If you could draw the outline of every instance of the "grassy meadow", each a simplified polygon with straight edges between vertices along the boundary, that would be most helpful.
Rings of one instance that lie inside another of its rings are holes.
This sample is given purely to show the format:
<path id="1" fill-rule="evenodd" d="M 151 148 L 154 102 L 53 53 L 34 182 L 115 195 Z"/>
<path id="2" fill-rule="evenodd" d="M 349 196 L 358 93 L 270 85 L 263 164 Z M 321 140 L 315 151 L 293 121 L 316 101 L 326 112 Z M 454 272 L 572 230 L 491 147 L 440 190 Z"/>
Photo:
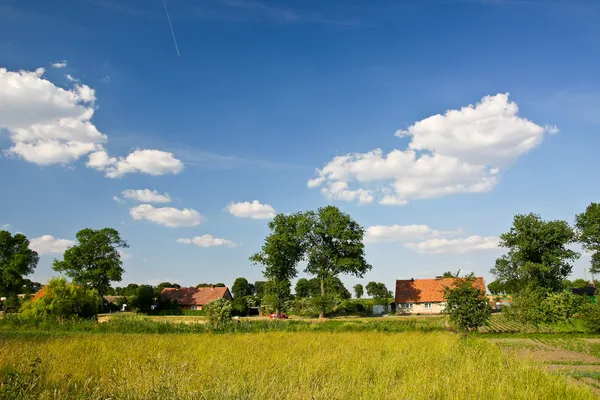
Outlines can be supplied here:
<path id="1" fill-rule="evenodd" d="M 451 332 L 439 331 L 426 332 L 318 331 L 235 333 L 190 335 L 185 333 L 153 334 L 69 332 L 61 335 L 0 331 L 0 399 L 317 399 L 596 399 L 590 388 L 571 382 L 562 376 L 548 374 L 534 364 L 502 351 L 500 347 L 477 338 L 465 339 Z"/>

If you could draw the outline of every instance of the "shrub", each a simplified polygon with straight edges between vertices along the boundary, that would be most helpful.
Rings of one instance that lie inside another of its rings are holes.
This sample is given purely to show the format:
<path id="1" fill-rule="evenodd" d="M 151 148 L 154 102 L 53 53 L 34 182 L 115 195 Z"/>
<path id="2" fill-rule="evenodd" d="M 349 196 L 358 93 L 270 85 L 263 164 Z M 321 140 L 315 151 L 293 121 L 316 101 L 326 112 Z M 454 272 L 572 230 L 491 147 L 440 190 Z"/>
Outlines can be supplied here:
<path id="1" fill-rule="evenodd" d="M 215 327 L 218 328 L 222 326 L 231 320 L 232 309 L 231 302 L 228 301 L 222 298 L 211 301 L 204 308 L 209 319 L 210 324 Z"/>
<path id="2" fill-rule="evenodd" d="M 75 316 L 85 318 L 89 318 L 97 315 L 99 307 L 101 303 L 101 298 L 95 290 L 86 287 L 68 283 L 65 278 L 53 278 L 44 289 L 44 293 L 36 299 L 33 299 L 23 304 L 20 311 L 22 315 L 28 318 L 37 318 L 42 319 L 50 317 L 57 318 L 69 318 Z"/>
<path id="3" fill-rule="evenodd" d="M 446 301 L 445 314 L 449 315 L 451 321 L 461 330 L 468 331 L 486 325 L 491 314 L 491 307 L 485 295 L 485 291 L 474 286 L 474 278 L 472 274 L 471 276 L 465 278 L 455 279 L 453 287 L 444 287 L 444 297 Z"/>
<path id="4" fill-rule="evenodd" d="M 579 314 L 584 323 L 584 325 L 589 332 L 600 333 L 600 304 L 591 304 L 589 303 L 582 306 Z"/>
<path id="5" fill-rule="evenodd" d="M 246 297 L 236 297 L 238 298 L 234 298 L 231 304 L 232 310 L 232 315 L 237 316 L 247 316 L 248 306 Z"/>

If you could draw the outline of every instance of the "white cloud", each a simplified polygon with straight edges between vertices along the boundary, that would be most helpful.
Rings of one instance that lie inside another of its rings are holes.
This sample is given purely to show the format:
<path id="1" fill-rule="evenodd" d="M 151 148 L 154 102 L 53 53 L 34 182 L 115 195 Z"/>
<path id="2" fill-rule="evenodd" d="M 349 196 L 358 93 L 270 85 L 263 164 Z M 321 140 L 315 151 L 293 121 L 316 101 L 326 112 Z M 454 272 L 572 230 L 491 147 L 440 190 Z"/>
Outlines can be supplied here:
<path id="1" fill-rule="evenodd" d="M 109 158 L 107 153 L 104 151 L 97 152 L 90 155 L 87 165 L 96 169 L 106 172 L 106 177 L 115 178 L 131 173 L 138 172 L 156 176 L 168 174 L 177 174 L 184 170 L 184 164 L 178 159 L 174 157 L 173 153 L 156 150 L 142 149 L 144 150 L 135 150 L 126 157 L 114 158 Z"/>
<path id="2" fill-rule="evenodd" d="M 203 218 L 201 216 L 196 210 L 186 208 L 182 210 L 170 207 L 156 208 L 149 204 L 142 204 L 130 209 L 130 214 L 134 220 L 146 220 L 168 227 L 185 227 L 196 226 L 200 224 Z"/>
<path id="3" fill-rule="evenodd" d="M 405 246 L 420 253 L 431 254 L 454 253 L 466 253 L 482 251 L 497 250 L 499 247 L 499 238 L 495 237 L 469 236 L 469 237 L 456 239 L 438 238 L 429 239 L 424 241 L 412 243 L 406 243 Z"/>
<path id="4" fill-rule="evenodd" d="M 394 242 L 418 239 L 420 239 L 431 236 L 436 236 L 439 232 L 434 230 L 426 225 L 412 225 L 372 226 L 366 229 L 365 242 L 371 243 L 380 242 Z"/>
<path id="5" fill-rule="evenodd" d="M 271 205 L 267 204 L 261 204 L 257 199 L 252 202 L 244 202 L 232 203 L 227 206 L 226 209 L 229 213 L 237 217 L 257 219 L 269 219 L 273 218 L 276 214 L 275 210 Z"/>
<path id="6" fill-rule="evenodd" d="M 464 234 L 462 229 L 450 231 L 442 231 L 433 229 L 426 225 L 413 225 L 372 226 L 367 228 L 365 238 L 365 243 L 390 242 L 401 242 L 406 247 L 420 253 L 436 254 L 447 253 L 465 253 L 497 249 L 499 241 L 498 237 L 485 237 L 477 236 L 459 237 Z"/>
<path id="7" fill-rule="evenodd" d="M 70 87 L 62 88 L 44 78 L 45 68 L 40 68 L 34 71 L 10 71 L 0 67 L 0 130 L 4 129 L 8 131 L 12 146 L 4 151 L 6 155 L 19 157 L 29 162 L 40 165 L 67 164 L 89 154 L 88 167 L 104 171 L 108 177 L 117 177 L 136 172 L 153 175 L 176 174 L 184 169 L 183 163 L 171 153 L 158 150 L 137 150 L 124 157 L 110 157 L 104 148 L 107 136 L 99 131 L 91 121 L 95 111 L 96 94 L 94 89 L 67 75 Z M 55 68 L 61 63 L 54 63 Z"/>
<path id="8" fill-rule="evenodd" d="M 157 190 L 143 189 L 134 190 L 132 189 L 127 189 L 122 192 L 123 197 L 140 202 L 147 203 L 168 203 L 172 201 L 168 193 L 160 194 Z"/>
<path id="9" fill-rule="evenodd" d="M 0 67 L 0 127 L 8 130 L 13 146 L 4 152 L 10 155 L 16 155 L 30 162 L 42 165 L 73 162 L 82 156 L 100 148 L 107 138 L 90 121 L 94 113 L 95 91 L 85 85 L 76 85 L 69 89 L 60 88 L 43 78 L 44 68 L 33 71 L 22 71 L 14 72 Z"/>
<path id="10" fill-rule="evenodd" d="M 67 66 L 67 62 L 66 61 L 62 61 L 60 62 L 56 62 L 51 64 L 52 67 L 55 68 L 65 68 Z"/>
<path id="11" fill-rule="evenodd" d="M 113 200 L 119 204 L 124 204 L 128 203 L 126 201 L 122 199 L 117 196 L 113 196 Z"/>
<path id="12" fill-rule="evenodd" d="M 520 156 L 530 151 L 541 143 L 546 133 L 558 133 L 558 128 L 551 126 L 543 127 L 519 116 L 517 104 L 508 100 L 509 93 L 485 97 L 474 106 L 470 105 L 457 110 L 449 110 L 443 115 L 438 114 L 419 121 L 404 130 L 399 130 L 395 135 L 411 139 L 406 150 L 393 150 L 386 154 L 380 149 L 364 153 L 353 153 L 336 157 L 316 172 L 317 176 L 307 182 L 309 188 L 321 187 L 322 193 L 330 199 L 368 203 L 377 198 L 381 204 L 405 204 L 410 200 L 441 197 L 447 195 L 461 193 L 473 193 L 490 191 L 497 184 L 499 172 Z"/>
<path id="13" fill-rule="evenodd" d="M 40 254 L 59 253 L 63 253 L 66 249 L 75 245 L 75 242 L 71 240 L 54 238 L 53 236 L 49 235 L 44 235 L 39 237 L 30 239 L 30 248 L 36 251 Z"/>
<path id="14" fill-rule="evenodd" d="M 9 224 L 3 224 L 1 225 L 0 226 L 0 230 L 6 230 L 10 229 L 11 225 Z"/>
<path id="15" fill-rule="evenodd" d="M 231 248 L 238 246 L 235 242 L 226 239 L 216 238 L 209 234 L 205 234 L 190 239 L 186 238 L 179 238 L 176 242 L 184 244 L 194 244 L 200 247 L 210 247 L 225 246 Z"/>

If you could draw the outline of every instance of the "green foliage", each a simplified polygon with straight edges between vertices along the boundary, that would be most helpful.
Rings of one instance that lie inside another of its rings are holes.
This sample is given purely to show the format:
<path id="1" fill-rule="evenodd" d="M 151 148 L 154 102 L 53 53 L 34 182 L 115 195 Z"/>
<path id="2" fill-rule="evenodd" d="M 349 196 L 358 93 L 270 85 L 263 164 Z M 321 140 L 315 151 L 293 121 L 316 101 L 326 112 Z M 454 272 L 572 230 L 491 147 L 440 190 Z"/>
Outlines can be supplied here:
<path id="1" fill-rule="evenodd" d="M 168 288 L 178 288 L 182 287 L 178 284 L 173 284 L 169 282 L 163 282 L 156 286 L 155 291 L 155 297 L 159 297 L 163 290 L 163 289 Z"/>
<path id="2" fill-rule="evenodd" d="M 394 297 L 393 296 L 392 292 L 386 288 L 385 284 L 372 281 L 366 285 L 367 294 L 373 298 L 376 304 L 383 305 L 387 305 L 390 298 Z"/>
<path id="3" fill-rule="evenodd" d="M 254 288 L 255 296 L 260 299 L 265 295 L 265 287 L 266 281 L 256 281 L 254 284 Z"/>
<path id="4" fill-rule="evenodd" d="M 148 285 L 140 285 L 137 289 L 132 301 L 131 306 L 135 308 L 140 312 L 147 313 L 151 310 L 151 306 L 155 303 L 155 291 L 153 287 Z"/>
<path id="5" fill-rule="evenodd" d="M 364 295 L 364 290 L 363 285 L 359 284 L 355 284 L 353 288 L 355 295 L 356 298 L 359 299 Z"/>
<path id="6" fill-rule="evenodd" d="M 124 270 L 122 266 L 121 256 L 118 249 L 128 247 L 127 243 L 121 239 L 119 232 L 111 228 L 105 228 L 97 230 L 87 228 L 78 232 L 76 236 L 79 243 L 65 251 L 62 261 L 55 259 L 53 265 L 53 269 L 64 274 L 73 279 L 73 283 L 88 286 L 94 289 L 101 295 L 107 294 L 111 281 L 121 281 Z"/>
<path id="7" fill-rule="evenodd" d="M 341 212 L 336 206 L 326 206 L 318 209 L 316 213 L 312 212 L 307 213 L 306 217 L 309 222 L 309 228 L 307 234 L 307 259 L 308 263 L 305 271 L 321 280 L 321 296 L 326 296 L 325 280 L 329 277 L 336 277 L 340 274 L 349 274 L 361 277 L 373 267 L 365 261 L 363 239 L 365 230 L 347 214 Z M 325 308 L 321 313 L 322 318 L 325 314 Z"/>
<path id="8" fill-rule="evenodd" d="M 505 295 L 506 293 L 505 287 L 504 287 L 503 283 L 498 280 L 494 280 L 487 285 L 488 289 L 492 295 Z"/>
<path id="9" fill-rule="evenodd" d="M 472 274 L 464 278 L 455 278 L 453 286 L 444 287 L 444 296 L 446 303 L 444 313 L 448 315 L 450 319 L 460 330 L 467 331 L 479 328 L 481 326 L 486 325 L 491 314 L 491 307 L 485 295 L 485 291 L 478 288 L 474 285 L 474 277 Z"/>
<path id="10" fill-rule="evenodd" d="M 455 274 L 450 271 L 448 271 L 443 273 L 442 278 L 454 278 L 455 276 Z"/>
<path id="11" fill-rule="evenodd" d="M 576 234 L 566 221 L 543 221 L 539 215 L 531 213 L 526 215 L 516 215 L 510 232 L 500 235 L 500 245 L 508 249 L 508 253 L 497 259 L 495 266 L 491 271 L 507 293 L 514 294 L 528 289 L 542 290 L 548 293 L 561 290 L 563 280 L 572 272 L 572 263 L 579 257 L 579 253 L 569 249 L 568 246 L 576 241 Z"/>
<path id="12" fill-rule="evenodd" d="M 42 296 L 37 299 L 28 301 L 22 305 L 20 312 L 24 317 L 41 319 L 49 317 L 52 318 L 69 318 L 75 316 L 86 318 L 95 316 L 101 303 L 101 298 L 95 290 L 90 288 L 72 283 L 68 283 L 65 278 L 53 278 L 45 288 Z"/>
<path id="13" fill-rule="evenodd" d="M 211 325 L 216 328 L 219 328 L 231 320 L 232 310 L 232 306 L 230 302 L 222 298 L 211 301 L 202 309 L 205 311 Z"/>
<path id="14" fill-rule="evenodd" d="M 246 316 L 248 311 L 248 296 L 244 297 L 240 297 L 236 296 L 231 303 L 232 313 L 233 316 Z"/>
<path id="15" fill-rule="evenodd" d="M 585 280 L 581 278 L 579 278 L 572 281 L 565 279 L 563 282 L 563 288 L 566 289 L 571 289 L 584 288 L 591 285 L 591 282 Z"/>
<path id="16" fill-rule="evenodd" d="M 250 261 L 256 265 L 263 265 L 263 275 L 270 280 L 265 286 L 265 296 L 267 303 L 279 308 L 290 298 L 290 280 L 297 276 L 297 264 L 303 259 L 306 233 L 306 219 L 302 212 L 290 215 L 278 214 L 268 225 L 272 233 L 265 240 L 261 252 L 251 256 Z"/>
<path id="17" fill-rule="evenodd" d="M 261 305 L 266 310 L 275 312 L 279 315 L 283 311 L 285 311 L 288 302 L 291 298 L 291 283 L 287 280 L 276 280 L 274 279 L 266 282 L 265 289 L 266 292 L 262 299 Z"/>
<path id="18" fill-rule="evenodd" d="M 231 289 L 234 298 L 240 298 L 252 295 L 253 293 L 251 286 L 248 282 L 246 278 L 240 277 L 235 280 L 235 281 Z"/>
<path id="19" fill-rule="evenodd" d="M 575 226 L 577 230 L 579 240 L 582 244 L 585 250 L 592 253 L 592 256 L 590 272 L 594 274 L 600 273 L 600 204 L 596 203 L 591 203 L 583 213 L 576 215 L 575 222 Z"/>
<path id="20" fill-rule="evenodd" d="M 547 296 L 542 302 L 541 307 L 543 314 L 543 322 L 546 323 L 551 324 L 570 321 L 580 310 L 582 306 L 587 299 L 584 296 L 576 295 L 566 291 L 556 293 L 553 293 Z"/>
<path id="21" fill-rule="evenodd" d="M 297 282 L 295 288 L 295 296 L 298 297 L 303 298 L 310 297 L 311 295 L 311 286 L 309 282 L 306 278 L 300 278 Z"/>
<path id="22" fill-rule="evenodd" d="M 0 297 L 7 297 L 8 301 L 7 304 L 18 304 L 17 295 L 21 293 L 27 281 L 24 276 L 31 274 L 37 265 L 39 258 L 37 253 L 29 248 L 29 240 L 23 235 L 18 233 L 13 236 L 10 232 L 1 229 L 0 234 Z"/>
<path id="23" fill-rule="evenodd" d="M 583 296 L 573 294 L 567 291 L 556 292 L 548 294 L 541 290 L 525 290 L 514 296 L 513 297 L 512 305 L 505 310 L 506 318 L 510 321 L 518 322 L 523 325 L 532 325 L 537 328 L 541 324 L 554 324 L 568 322 L 579 312 L 584 303 L 589 301 Z"/>
<path id="24" fill-rule="evenodd" d="M 581 308 L 580 317 L 584 322 L 586 329 L 594 333 L 600 333 L 600 304 L 596 304 L 586 303 Z"/>

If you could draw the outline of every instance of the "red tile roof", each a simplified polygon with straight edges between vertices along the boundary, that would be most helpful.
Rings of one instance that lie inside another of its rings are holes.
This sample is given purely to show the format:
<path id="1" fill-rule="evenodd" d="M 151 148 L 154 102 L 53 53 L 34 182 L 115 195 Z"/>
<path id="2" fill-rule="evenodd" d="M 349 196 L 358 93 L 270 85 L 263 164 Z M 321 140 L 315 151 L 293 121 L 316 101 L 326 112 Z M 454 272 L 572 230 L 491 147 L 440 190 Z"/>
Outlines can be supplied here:
<path id="1" fill-rule="evenodd" d="M 31 300 L 33 302 L 37 300 L 46 295 L 47 291 L 47 286 L 44 286 L 35 294 Z"/>
<path id="2" fill-rule="evenodd" d="M 172 301 L 176 300 L 179 305 L 186 306 L 190 306 L 194 305 L 199 306 L 203 306 L 214 300 L 221 298 L 231 299 L 231 295 L 227 287 L 205 287 L 197 288 L 192 287 L 188 288 L 164 288 L 160 296 L 162 300 L 168 300 Z"/>
<path id="3" fill-rule="evenodd" d="M 454 278 L 441 278 L 439 279 L 425 279 L 403 280 L 396 280 L 396 293 L 395 295 L 396 303 L 410 303 L 433 302 L 444 302 L 443 290 L 445 286 L 453 287 Z M 485 291 L 485 285 L 483 277 L 476 277 L 475 280 L 474 285 L 478 288 Z"/>

